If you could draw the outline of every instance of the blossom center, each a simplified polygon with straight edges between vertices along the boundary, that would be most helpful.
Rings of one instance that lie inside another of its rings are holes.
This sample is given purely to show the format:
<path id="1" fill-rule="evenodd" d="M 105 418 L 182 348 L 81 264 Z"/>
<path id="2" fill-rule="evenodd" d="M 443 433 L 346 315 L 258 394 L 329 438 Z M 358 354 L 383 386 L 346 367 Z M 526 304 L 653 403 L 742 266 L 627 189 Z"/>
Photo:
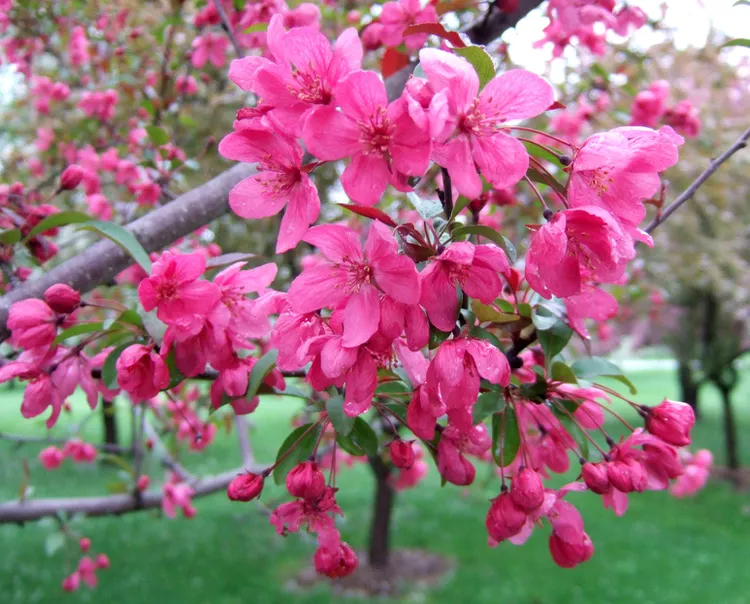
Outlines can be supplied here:
<path id="1" fill-rule="evenodd" d="M 332 97 L 331 93 L 326 87 L 320 76 L 313 70 L 311 65 L 309 70 L 303 71 L 292 66 L 292 84 L 288 85 L 287 89 L 290 94 L 302 102 L 313 104 L 329 104 Z"/>
<path id="2" fill-rule="evenodd" d="M 387 111 L 385 107 L 380 106 L 375 113 L 367 120 L 363 120 L 358 122 L 360 129 L 360 135 L 359 142 L 363 146 L 365 155 L 374 154 L 384 156 L 387 154 L 392 138 L 395 127 L 391 122 L 387 115 Z"/>

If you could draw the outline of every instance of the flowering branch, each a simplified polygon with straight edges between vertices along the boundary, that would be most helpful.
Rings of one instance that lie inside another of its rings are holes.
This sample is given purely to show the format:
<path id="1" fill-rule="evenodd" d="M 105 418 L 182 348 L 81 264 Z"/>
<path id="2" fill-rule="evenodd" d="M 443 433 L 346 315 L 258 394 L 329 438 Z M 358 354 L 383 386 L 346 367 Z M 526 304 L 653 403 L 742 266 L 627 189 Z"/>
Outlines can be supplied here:
<path id="1" fill-rule="evenodd" d="M 748 128 L 732 146 L 727 149 L 724 153 L 710 163 L 709 167 L 673 202 L 650 223 L 645 230 L 647 233 L 651 233 L 682 205 L 693 197 L 702 184 L 725 162 L 734 154 L 747 146 L 747 142 L 750 138 L 750 128 Z"/>

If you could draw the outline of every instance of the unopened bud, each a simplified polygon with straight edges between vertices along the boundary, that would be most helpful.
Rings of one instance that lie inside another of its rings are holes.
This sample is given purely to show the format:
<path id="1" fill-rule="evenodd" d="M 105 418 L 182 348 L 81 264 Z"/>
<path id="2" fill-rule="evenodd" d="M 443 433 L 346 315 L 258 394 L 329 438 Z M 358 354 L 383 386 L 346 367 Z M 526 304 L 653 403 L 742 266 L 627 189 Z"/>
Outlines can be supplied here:
<path id="1" fill-rule="evenodd" d="M 248 502 L 260 496 L 264 485 L 264 477 L 254 473 L 248 473 L 239 475 L 231 481 L 227 488 L 227 495 L 230 500 Z"/>
<path id="2" fill-rule="evenodd" d="M 44 298 L 50 308 L 57 313 L 64 314 L 68 314 L 74 311 L 81 303 L 80 293 L 69 286 L 61 283 L 50 287 L 45 291 Z"/>
<path id="3" fill-rule="evenodd" d="M 83 176 L 83 169 L 79 166 L 73 163 L 64 170 L 60 178 L 60 190 L 71 190 L 76 188 L 81 183 Z"/>
<path id="4" fill-rule="evenodd" d="M 513 478 L 510 493 L 512 501 L 519 507 L 527 512 L 531 512 L 539 508 L 544 502 L 545 494 L 543 482 L 539 474 L 531 468 L 524 468 Z"/>
<path id="5" fill-rule="evenodd" d="M 325 476 L 316 463 L 312 461 L 307 461 L 299 464 L 287 474 L 286 482 L 289 493 L 294 496 L 310 500 L 317 500 L 324 492 L 326 487 L 325 480 Z"/>
<path id="6" fill-rule="evenodd" d="M 403 469 L 408 469 L 412 467 L 415 461 L 416 457 L 412 442 L 399 439 L 392 442 L 389 448 L 392 463 L 398 468 Z"/>

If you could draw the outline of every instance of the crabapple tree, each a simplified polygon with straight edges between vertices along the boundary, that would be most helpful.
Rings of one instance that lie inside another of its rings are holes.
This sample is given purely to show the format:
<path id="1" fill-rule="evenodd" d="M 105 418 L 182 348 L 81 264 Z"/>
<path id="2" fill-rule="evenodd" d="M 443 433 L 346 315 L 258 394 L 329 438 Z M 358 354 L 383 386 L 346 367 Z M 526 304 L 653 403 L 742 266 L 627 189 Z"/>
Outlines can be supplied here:
<path id="1" fill-rule="evenodd" d="M 380 4 L 173 0 L 165 11 L 137 9 L 127 3 L 1 1 L 2 54 L 15 90 L 5 109 L 9 119 L 1 203 L 0 263 L 3 270 L 2 320 L 8 341 L 0 381 L 23 381 L 23 417 L 44 416 L 51 432 L 79 386 L 92 410 L 103 400 L 123 399 L 133 412 L 133 443 L 115 459 L 128 470 L 122 493 L 67 499 L 31 499 L 25 477 L 19 500 L 0 504 L 0 521 L 21 523 L 52 515 L 60 521 L 62 540 L 83 554 L 62 582 L 66 591 L 97 584 L 97 572 L 111 563 L 69 519 L 161 507 L 165 516 L 195 517 L 194 498 L 220 490 L 239 503 L 262 498 L 266 480 L 285 485 L 289 499 L 270 511 L 270 525 L 281 535 L 306 531 L 318 541 L 313 563 L 320 574 L 340 578 L 355 571 L 359 559 L 336 524 L 344 463 L 368 460 L 378 484 L 369 562 L 386 566 L 393 489 L 417 487 L 433 461 L 445 485 L 472 485 L 479 463 L 496 468 L 496 491 L 485 518 L 490 547 L 524 543 L 535 529 L 548 531 L 551 558 L 561 567 L 577 567 L 595 553 L 574 499 L 594 495 L 618 516 L 626 512 L 629 497 L 648 489 L 692 493 L 706 483 L 710 453 L 687 453 L 694 416 L 691 407 L 669 399 L 641 405 L 613 387 L 612 378 L 635 390 L 615 363 L 579 352 L 591 326 L 605 324 L 619 308 L 608 288 L 628 283 L 637 254 L 653 243 L 651 235 L 748 137 L 729 147 L 671 206 L 663 206 L 662 174 L 680 170 L 679 155 L 701 128 L 699 108 L 687 102 L 668 106 L 662 82 L 652 82 L 635 96 L 632 116 L 609 115 L 611 91 L 586 86 L 571 100 L 541 75 L 513 66 L 503 34 L 531 12 L 548 23 L 534 44 L 555 57 L 572 56 L 581 73 L 638 29 L 655 27 L 654 18 L 634 4 L 607 0 L 511 0 L 490 2 L 393 0 Z M 300 397 L 306 407 L 268 464 L 253 461 L 244 418 L 272 396 Z M 242 455 L 241 466 L 213 476 L 195 476 L 184 466 L 185 450 L 199 454 L 211 446 L 220 425 L 235 426 Z M 38 461 L 47 469 L 96 459 L 102 452 L 76 432 L 60 439 L 53 430 Z M 572 470 L 573 481 L 555 489 L 549 478 Z M 658 205 L 660 214 L 646 231 L 647 205 Z M 626 435 L 613 439 L 610 422 L 620 422 Z M 597 128 L 599 114 L 608 117 L 612 127 Z"/>

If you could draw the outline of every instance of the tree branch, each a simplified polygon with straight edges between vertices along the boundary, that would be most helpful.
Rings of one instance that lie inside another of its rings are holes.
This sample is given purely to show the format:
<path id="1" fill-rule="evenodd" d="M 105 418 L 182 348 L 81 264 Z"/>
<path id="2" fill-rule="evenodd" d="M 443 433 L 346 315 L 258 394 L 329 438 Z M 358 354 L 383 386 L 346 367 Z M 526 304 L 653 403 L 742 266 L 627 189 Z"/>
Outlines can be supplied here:
<path id="1" fill-rule="evenodd" d="M 222 26 L 230 40 L 233 46 L 236 55 L 238 59 L 244 58 L 244 54 L 234 34 L 230 20 L 224 8 L 221 0 L 212 0 L 222 23 Z"/>
<path id="2" fill-rule="evenodd" d="M 140 506 L 132 494 L 121 494 L 99 497 L 30 499 L 22 501 L 0 503 L 0 523 L 21 523 L 38 520 L 44 517 L 54 517 L 60 514 L 81 514 L 87 516 L 99 516 L 116 515 L 136 511 L 161 507 L 163 496 L 161 491 L 151 490 L 141 493 Z M 261 472 L 267 467 L 259 465 L 251 468 L 240 467 L 220 474 L 202 478 L 193 485 L 195 490 L 193 498 L 204 496 L 223 490 L 238 475 L 246 471 Z"/>
<path id="3" fill-rule="evenodd" d="M 496 3 L 491 3 L 488 13 L 468 27 L 465 32 L 473 44 L 481 45 L 485 45 L 500 37 L 504 32 L 513 27 L 530 12 L 542 4 L 545 0 L 520 0 L 517 9 L 511 13 L 505 13 L 496 6 Z"/>
<path id="4" fill-rule="evenodd" d="M 750 128 L 748 128 L 732 146 L 727 149 L 724 153 L 710 163 L 709 167 L 672 203 L 646 227 L 645 232 L 650 233 L 654 230 L 686 202 L 691 199 L 703 183 L 725 162 L 738 151 L 746 147 L 747 142 L 750 138 Z"/>

